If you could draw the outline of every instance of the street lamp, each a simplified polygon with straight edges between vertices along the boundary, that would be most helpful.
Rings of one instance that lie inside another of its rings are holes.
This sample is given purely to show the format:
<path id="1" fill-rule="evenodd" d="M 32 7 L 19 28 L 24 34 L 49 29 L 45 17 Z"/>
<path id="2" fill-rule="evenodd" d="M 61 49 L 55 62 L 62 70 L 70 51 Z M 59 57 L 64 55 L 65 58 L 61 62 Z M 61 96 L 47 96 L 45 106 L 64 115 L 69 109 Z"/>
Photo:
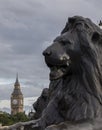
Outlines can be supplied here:
<path id="1" fill-rule="evenodd" d="M 99 26 L 102 30 L 102 21 L 100 19 Z"/>

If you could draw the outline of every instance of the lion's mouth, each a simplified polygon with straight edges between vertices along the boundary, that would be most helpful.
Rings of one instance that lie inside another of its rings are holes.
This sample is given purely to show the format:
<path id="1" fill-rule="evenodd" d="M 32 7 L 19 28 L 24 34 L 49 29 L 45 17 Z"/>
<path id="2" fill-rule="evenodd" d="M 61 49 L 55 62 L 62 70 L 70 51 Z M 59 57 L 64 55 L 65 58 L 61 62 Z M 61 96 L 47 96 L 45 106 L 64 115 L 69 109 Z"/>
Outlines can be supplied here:
<path id="1" fill-rule="evenodd" d="M 59 64 L 55 65 L 52 63 L 47 63 L 47 64 L 50 69 L 50 80 L 55 80 L 60 78 L 67 74 L 68 70 L 70 69 L 70 65 L 71 61 L 69 59 L 67 62 L 66 60 L 66 64 L 64 61 L 64 64 Z"/>
<path id="2" fill-rule="evenodd" d="M 50 68 L 51 72 L 50 70 L 50 80 L 54 80 L 60 78 L 64 75 L 65 75 L 67 67 L 68 66 L 60 66 L 62 67 L 56 66 L 54 66 Z"/>

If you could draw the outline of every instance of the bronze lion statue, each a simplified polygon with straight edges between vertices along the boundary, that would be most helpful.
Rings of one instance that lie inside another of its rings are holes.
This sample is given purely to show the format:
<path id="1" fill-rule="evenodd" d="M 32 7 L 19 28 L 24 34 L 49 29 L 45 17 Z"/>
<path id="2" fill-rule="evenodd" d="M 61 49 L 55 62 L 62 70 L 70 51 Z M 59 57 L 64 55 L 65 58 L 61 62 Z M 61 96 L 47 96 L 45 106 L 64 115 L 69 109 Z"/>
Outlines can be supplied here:
<path id="1" fill-rule="evenodd" d="M 47 107 L 43 110 L 42 115 L 38 120 L 32 122 L 25 125 L 25 130 L 29 128 L 29 130 L 33 129 L 34 130 L 44 130 L 46 127 L 54 124 L 58 124 L 65 121 L 76 122 L 86 121 L 102 118 L 102 30 L 91 21 L 90 19 L 81 17 L 82 16 L 75 16 L 69 18 L 64 29 L 62 30 L 61 35 L 56 38 L 53 42 L 53 44 L 46 49 L 43 53 L 47 65 L 50 69 L 50 73 L 49 78 L 50 76 L 49 95 L 49 99 Z M 56 130 L 58 129 L 53 129 Z"/>
<path id="2" fill-rule="evenodd" d="M 102 117 L 102 30 L 97 26 L 89 19 L 78 16 L 74 16 L 74 17 L 69 18 L 64 29 L 62 30 L 61 35 L 56 38 L 53 42 L 53 44 L 46 49 L 43 53 L 45 57 L 45 61 L 47 65 L 50 69 L 50 73 L 49 78 L 50 76 L 49 97 L 49 102 L 47 106 L 44 110 L 38 124 L 43 129 L 48 126 L 53 124 L 57 124 L 61 122 L 68 121 L 77 122 L 83 120 L 91 120 Z"/>
<path id="3" fill-rule="evenodd" d="M 47 116 L 47 120 L 45 119 L 47 125 L 64 121 L 75 121 L 98 118 L 98 117 L 102 117 L 102 30 L 93 23 L 90 19 L 77 16 L 76 16 L 69 18 L 67 23 L 60 36 L 59 36 L 54 40 L 52 45 L 47 48 L 43 53 L 45 57 L 45 60 L 47 65 L 50 69 L 51 70 L 50 75 L 51 84 L 49 89 L 51 89 L 50 100 L 47 108 L 45 110 L 44 115 L 45 118 Z M 54 113 L 55 117 L 52 113 Z"/>

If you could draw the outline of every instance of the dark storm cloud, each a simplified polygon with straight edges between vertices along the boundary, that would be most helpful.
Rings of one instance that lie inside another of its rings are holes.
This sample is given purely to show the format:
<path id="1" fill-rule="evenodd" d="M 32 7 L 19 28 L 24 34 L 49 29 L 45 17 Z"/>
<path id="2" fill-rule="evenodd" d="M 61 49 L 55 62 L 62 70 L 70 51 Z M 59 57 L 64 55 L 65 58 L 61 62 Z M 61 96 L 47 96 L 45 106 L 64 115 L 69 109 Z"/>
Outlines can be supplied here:
<path id="1" fill-rule="evenodd" d="M 42 51 L 49 45 L 50 45 L 55 37 L 60 34 L 60 33 L 64 26 L 66 22 L 68 17 L 75 15 L 82 15 L 82 16 L 91 18 L 94 22 L 98 24 L 97 21 L 99 21 L 102 16 L 101 10 L 102 6 L 102 1 L 100 0 L 99 1 L 93 0 L 0 0 L 0 78 L 6 79 L 5 80 L 5 85 L 4 89 L 2 84 L 1 82 L 0 89 L 0 99 L 7 98 L 11 93 L 11 85 L 6 85 L 6 82 L 13 78 L 12 82 L 15 81 L 15 76 L 18 71 L 20 79 L 20 80 L 23 86 L 24 85 L 23 91 L 25 96 L 36 96 L 40 93 L 42 88 L 47 87 L 49 82 L 48 76 L 49 70 L 46 66 L 44 62 L 44 59 L 42 55 Z M 29 87 L 31 91 L 29 93 Z M 4 92 L 6 88 L 7 92 Z"/>

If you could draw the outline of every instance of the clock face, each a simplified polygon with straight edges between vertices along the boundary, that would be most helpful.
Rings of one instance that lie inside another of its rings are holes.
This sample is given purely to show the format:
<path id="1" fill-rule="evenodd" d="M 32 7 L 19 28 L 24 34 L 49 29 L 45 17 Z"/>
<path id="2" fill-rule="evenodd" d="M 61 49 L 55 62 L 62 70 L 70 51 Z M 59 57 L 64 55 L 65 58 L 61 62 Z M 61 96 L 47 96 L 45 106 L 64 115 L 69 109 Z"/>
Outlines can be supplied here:
<path id="1" fill-rule="evenodd" d="M 18 102 L 17 99 L 13 99 L 13 102 L 12 102 L 15 106 Z"/>

